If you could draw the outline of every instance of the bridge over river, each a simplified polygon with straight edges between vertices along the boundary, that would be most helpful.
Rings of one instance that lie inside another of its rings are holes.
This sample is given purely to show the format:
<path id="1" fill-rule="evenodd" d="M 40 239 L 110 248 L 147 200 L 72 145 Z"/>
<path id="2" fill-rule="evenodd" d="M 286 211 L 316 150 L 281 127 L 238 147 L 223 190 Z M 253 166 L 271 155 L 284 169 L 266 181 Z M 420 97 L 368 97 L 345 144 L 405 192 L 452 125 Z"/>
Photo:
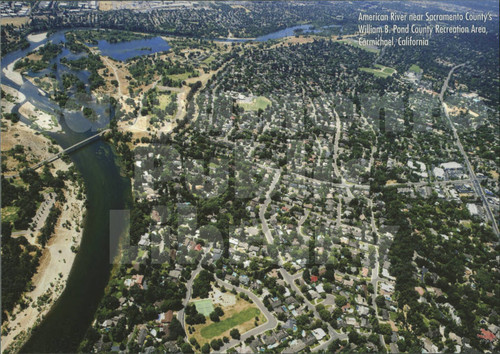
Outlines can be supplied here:
<path id="1" fill-rule="evenodd" d="M 30 169 L 35 170 L 43 166 L 48 163 L 50 163 L 58 159 L 65 154 L 80 148 L 84 146 L 94 140 L 100 137 L 111 129 L 106 129 L 79 142 L 71 146 L 66 148 L 60 152 L 30 167 Z M 14 178 L 19 177 L 19 174 L 14 174 L 16 175 L 4 176 L 7 178 Z"/>

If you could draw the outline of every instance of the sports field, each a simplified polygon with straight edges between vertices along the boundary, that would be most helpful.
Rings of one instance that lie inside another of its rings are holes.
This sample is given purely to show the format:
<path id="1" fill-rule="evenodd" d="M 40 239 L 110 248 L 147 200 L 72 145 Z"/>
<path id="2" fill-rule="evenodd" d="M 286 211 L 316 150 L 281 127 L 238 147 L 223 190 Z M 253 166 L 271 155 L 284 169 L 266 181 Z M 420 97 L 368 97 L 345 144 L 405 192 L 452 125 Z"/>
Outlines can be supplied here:
<path id="1" fill-rule="evenodd" d="M 270 104 L 271 106 L 271 102 L 268 98 L 261 96 L 254 98 L 251 103 L 239 103 L 239 104 L 244 110 L 249 111 L 255 111 L 259 109 L 266 109 Z"/>
<path id="2" fill-rule="evenodd" d="M 209 316 L 212 311 L 213 313 L 214 308 L 212 302 L 212 300 L 208 299 L 204 299 L 206 300 L 199 300 L 194 302 L 197 312 L 204 315 L 205 316 Z"/>
<path id="3" fill-rule="evenodd" d="M 235 314 L 231 317 L 221 321 L 213 323 L 201 329 L 201 335 L 205 338 L 210 339 L 214 337 L 218 336 L 230 329 L 234 328 L 239 325 L 243 323 L 251 320 L 256 316 L 260 315 L 260 311 L 256 308 L 248 308 L 240 312 Z"/>

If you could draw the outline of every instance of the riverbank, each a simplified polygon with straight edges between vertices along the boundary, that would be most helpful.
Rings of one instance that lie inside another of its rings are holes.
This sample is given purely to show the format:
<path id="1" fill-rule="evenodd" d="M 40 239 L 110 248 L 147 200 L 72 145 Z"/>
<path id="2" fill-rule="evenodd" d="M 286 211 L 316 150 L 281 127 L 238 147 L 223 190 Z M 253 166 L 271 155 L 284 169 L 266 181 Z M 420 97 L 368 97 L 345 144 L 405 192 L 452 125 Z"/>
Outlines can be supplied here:
<path id="1" fill-rule="evenodd" d="M 31 34 L 27 36 L 27 40 L 31 42 L 36 43 L 40 42 L 47 38 L 47 32 L 43 32 L 45 33 L 33 34 Z"/>
<path id="2" fill-rule="evenodd" d="M 1 100 L 2 112 L 5 113 L 11 113 L 16 104 L 19 103 L 24 102 L 26 98 L 26 96 L 19 91 L 6 85 L 2 84 L 1 85 L 1 90 L 6 94 L 6 98 Z"/>
<path id="3" fill-rule="evenodd" d="M 16 62 L 21 59 L 17 59 L 10 64 L 2 70 L 6 77 L 12 81 L 16 84 L 20 86 L 22 86 L 24 82 L 23 78 L 21 74 L 21 73 L 14 71 L 14 67 L 16 63 Z"/>
<path id="4" fill-rule="evenodd" d="M 19 109 L 19 113 L 26 117 L 30 120 L 43 131 L 56 132 L 62 131 L 62 129 L 58 122 L 56 117 L 48 113 L 36 108 L 31 102 L 25 102 Z"/>
<path id="5" fill-rule="evenodd" d="M 25 306 L 17 305 L 2 326 L 1 348 L 3 352 L 17 352 L 28 338 L 32 328 L 40 322 L 58 298 L 64 289 L 76 255 L 82 238 L 82 234 L 85 206 L 85 200 L 82 196 L 81 188 L 76 182 L 66 181 L 64 192 L 65 203 L 56 202 L 56 206 L 62 211 L 54 229 L 54 233 L 45 247 L 42 251 L 38 268 L 31 280 L 32 290 L 23 294 Z M 22 122 L 13 123 L 9 121 L 4 121 L 2 129 L 1 151 L 5 152 L 17 145 L 22 145 L 26 150 L 25 158 L 30 163 L 48 158 L 56 147 L 49 139 Z M 37 237 L 39 230 L 46 222 L 42 222 L 36 230 L 19 231 L 11 237 L 25 237 L 30 244 L 38 246 Z M 9 156 L 4 162 L 10 174 L 19 172 L 18 161 Z M 67 171 L 71 165 L 60 159 L 53 162 L 52 175 L 59 171 Z"/>
<path id="6" fill-rule="evenodd" d="M 68 202 L 61 205 L 62 212 L 53 235 L 44 249 L 42 254 L 37 272 L 32 279 L 34 290 L 25 294 L 27 306 L 23 311 L 18 305 L 2 329 L 2 334 L 5 328 L 9 330 L 8 334 L 2 337 L 2 352 L 9 351 L 17 352 L 28 338 L 34 326 L 38 325 L 60 295 L 64 289 L 74 260 L 81 241 L 85 201 L 77 199 L 79 187 L 74 185 L 69 185 L 64 194 Z"/>

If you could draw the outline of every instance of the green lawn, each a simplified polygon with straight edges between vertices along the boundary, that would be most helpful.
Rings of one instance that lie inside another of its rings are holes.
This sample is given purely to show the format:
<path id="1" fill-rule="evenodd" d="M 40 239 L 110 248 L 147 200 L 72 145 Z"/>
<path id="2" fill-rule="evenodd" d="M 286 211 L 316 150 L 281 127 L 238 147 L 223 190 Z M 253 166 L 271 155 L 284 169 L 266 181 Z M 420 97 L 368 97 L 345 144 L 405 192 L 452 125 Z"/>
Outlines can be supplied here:
<path id="1" fill-rule="evenodd" d="M 189 72 L 185 72 L 187 73 L 179 74 L 168 75 L 168 77 L 172 79 L 173 80 L 179 80 L 183 81 L 189 78 L 189 76 L 193 73 Z"/>
<path id="2" fill-rule="evenodd" d="M 163 110 L 164 110 L 168 103 L 169 104 L 171 101 L 171 95 L 166 94 L 158 97 L 159 101 L 159 108 Z"/>
<path id="3" fill-rule="evenodd" d="M 370 68 L 360 68 L 361 71 L 366 71 L 364 72 L 370 73 L 376 76 L 376 77 L 380 77 L 385 78 L 389 76 L 389 74 L 385 73 L 382 71 Z"/>
<path id="4" fill-rule="evenodd" d="M 19 208 L 20 207 L 13 206 L 10 206 L 2 208 L 2 222 L 15 222 L 17 219 Z"/>
<path id="5" fill-rule="evenodd" d="M 356 41 L 349 39 L 343 39 L 337 41 L 339 42 L 353 46 L 367 51 L 370 52 L 377 53 L 381 50 L 374 48 L 372 48 L 364 46 L 358 45 L 360 44 Z"/>
<path id="6" fill-rule="evenodd" d="M 417 73 L 422 73 L 423 71 L 418 65 L 414 64 L 413 63 L 409 69 L 409 71 L 411 71 Z"/>
<path id="7" fill-rule="evenodd" d="M 212 311 L 213 313 L 214 308 L 212 302 L 212 300 L 208 299 L 204 299 L 206 300 L 202 300 L 196 301 L 194 302 L 197 312 L 204 315 L 205 316 L 209 316 Z"/>
<path id="8" fill-rule="evenodd" d="M 261 96 L 259 96 L 250 103 L 239 103 L 239 104 L 244 110 L 249 111 L 255 111 L 259 109 L 264 109 L 271 105 L 271 101 L 265 97 Z"/>
<path id="9" fill-rule="evenodd" d="M 396 70 L 392 68 L 383 66 L 384 65 L 376 64 L 375 63 L 375 67 L 381 69 L 383 72 L 388 74 L 391 75 L 396 72 Z"/>
<path id="10" fill-rule="evenodd" d="M 260 315 L 260 310 L 253 308 L 248 308 L 236 314 L 231 317 L 221 321 L 213 323 L 201 329 L 201 335 L 205 338 L 209 339 L 220 335 L 226 331 L 235 327 L 243 323 L 253 319 L 255 317 Z"/>
<path id="11" fill-rule="evenodd" d="M 390 76 L 395 73 L 396 70 L 392 68 L 383 66 L 379 64 L 374 64 L 377 69 L 371 68 L 360 68 L 361 71 L 364 71 L 372 74 L 376 76 L 377 77 L 388 78 L 386 77 Z"/>
<path id="12" fill-rule="evenodd" d="M 215 58 L 214 56 L 209 56 L 209 57 L 203 60 L 202 62 L 206 64 L 209 64 L 216 59 Z"/>

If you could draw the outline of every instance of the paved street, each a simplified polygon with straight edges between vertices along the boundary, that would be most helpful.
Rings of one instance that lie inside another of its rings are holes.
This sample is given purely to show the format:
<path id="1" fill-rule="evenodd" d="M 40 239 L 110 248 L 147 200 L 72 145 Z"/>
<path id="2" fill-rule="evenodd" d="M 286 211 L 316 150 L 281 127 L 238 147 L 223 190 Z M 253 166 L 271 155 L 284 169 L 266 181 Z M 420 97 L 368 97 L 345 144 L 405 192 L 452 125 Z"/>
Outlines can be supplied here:
<path id="1" fill-rule="evenodd" d="M 263 304 L 261 300 L 254 294 L 248 290 L 238 287 L 232 285 L 217 278 L 217 283 L 221 286 L 225 287 L 229 290 L 234 288 L 238 292 L 244 292 L 254 303 L 260 310 L 263 315 L 267 318 L 267 322 L 253 329 L 242 334 L 240 339 L 238 340 L 231 339 L 229 343 L 225 344 L 219 351 L 223 353 L 229 349 L 243 342 L 248 338 L 252 336 L 256 336 L 263 333 L 276 327 L 278 323 L 277 319 L 271 314 Z"/>
<path id="2" fill-rule="evenodd" d="M 177 314 L 177 318 L 182 325 L 185 330 L 185 327 L 184 309 L 191 298 L 192 292 L 192 287 L 194 280 L 198 274 L 199 274 L 202 269 L 201 265 L 201 261 L 198 266 L 192 273 L 191 277 L 186 284 L 187 289 L 186 296 L 183 300 L 183 304 L 184 308 L 180 310 Z"/>
<path id="3" fill-rule="evenodd" d="M 483 189 L 478 181 L 472 166 L 470 162 L 467 154 L 464 149 L 459 136 L 455 127 L 449 116 L 448 109 L 446 104 L 443 99 L 448 86 L 448 83 L 455 69 L 463 66 L 466 64 L 461 64 L 453 67 L 450 71 L 443 85 L 440 95 L 440 100 L 443 106 L 444 113 L 450 125 L 453 132 L 453 136 L 458 147 L 462 155 L 466 165 L 472 183 L 477 195 L 481 198 L 483 206 L 486 211 L 488 218 L 491 222 L 494 231 L 497 236 L 499 235 L 499 231 L 497 223 L 495 218 L 490 208 L 485 196 Z"/>

